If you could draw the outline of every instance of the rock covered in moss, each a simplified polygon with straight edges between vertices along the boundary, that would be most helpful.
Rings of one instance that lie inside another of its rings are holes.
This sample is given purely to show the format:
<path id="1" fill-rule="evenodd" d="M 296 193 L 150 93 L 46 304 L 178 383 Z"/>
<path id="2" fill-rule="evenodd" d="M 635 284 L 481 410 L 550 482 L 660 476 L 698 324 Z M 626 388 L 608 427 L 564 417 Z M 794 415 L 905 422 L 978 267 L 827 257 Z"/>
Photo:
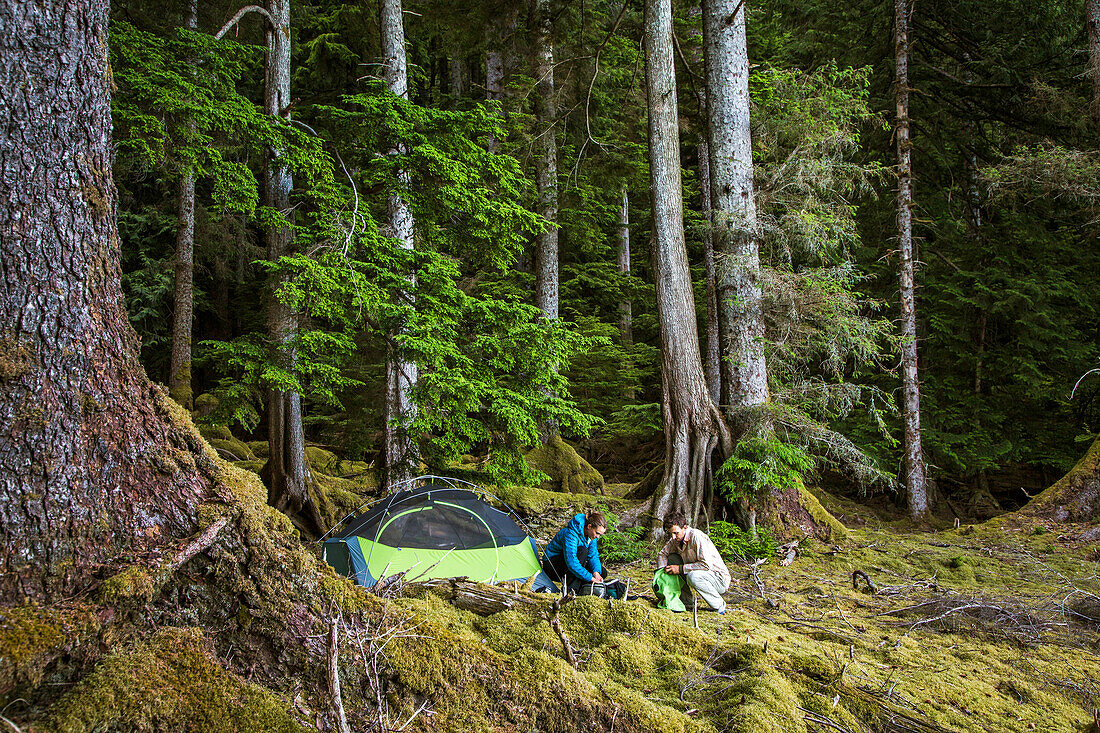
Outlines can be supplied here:
<path id="1" fill-rule="evenodd" d="M 603 494 L 604 480 L 601 474 L 577 453 L 575 449 L 563 440 L 560 435 L 554 435 L 545 443 L 529 452 L 525 457 L 529 466 L 542 472 L 551 478 L 546 488 L 571 493 Z"/>

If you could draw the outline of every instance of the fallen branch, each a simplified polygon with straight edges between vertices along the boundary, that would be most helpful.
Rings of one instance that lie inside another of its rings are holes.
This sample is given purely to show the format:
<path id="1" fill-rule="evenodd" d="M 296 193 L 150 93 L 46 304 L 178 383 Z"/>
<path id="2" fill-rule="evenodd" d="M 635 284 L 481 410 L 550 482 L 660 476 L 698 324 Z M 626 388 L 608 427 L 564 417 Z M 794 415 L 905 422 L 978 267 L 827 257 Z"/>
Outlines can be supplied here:
<path id="1" fill-rule="evenodd" d="M 178 553 L 168 566 L 168 571 L 175 571 L 193 557 L 211 546 L 221 531 L 229 522 L 229 517 L 222 516 L 204 530 L 193 540 Z"/>
<path id="2" fill-rule="evenodd" d="M 331 691 L 333 705 L 336 715 L 336 728 L 339 733 L 351 733 L 343 706 L 339 679 L 338 664 L 339 649 L 338 638 L 338 630 L 340 622 L 340 614 L 338 613 L 331 623 L 329 632 L 328 659 L 328 683 Z"/>
<path id="3" fill-rule="evenodd" d="M 556 599 L 552 605 L 551 612 L 544 615 L 551 627 L 557 634 L 562 644 L 567 661 L 576 669 L 580 670 L 580 665 L 573 648 L 570 640 L 566 634 L 560 622 L 559 614 L 562 606 L 574 599 L 575 595 L 569 594 L 569 595 Z"/>
<path id="4" fill-rule="evenodd" d="M 869 593 L 873 595 L 877 593 L 878 589 L 866 572 L 857 569 L 852 572 L 852 584 L 853 590 L 859 590 L 858 585 L 858 579 L 861 578 L 865 581 Z"/>
<path id="5" fill-rule="evenodd" d="M 414 584 L 428 589 L 452 603 L 458 608 L 471 611 L 484 617 L 522 605 L 536 605 L 537 601 L 520 592 L 507 588 L 476 583 L 462 578 L 451 578 L 447 579 L 435 579 Z"/>

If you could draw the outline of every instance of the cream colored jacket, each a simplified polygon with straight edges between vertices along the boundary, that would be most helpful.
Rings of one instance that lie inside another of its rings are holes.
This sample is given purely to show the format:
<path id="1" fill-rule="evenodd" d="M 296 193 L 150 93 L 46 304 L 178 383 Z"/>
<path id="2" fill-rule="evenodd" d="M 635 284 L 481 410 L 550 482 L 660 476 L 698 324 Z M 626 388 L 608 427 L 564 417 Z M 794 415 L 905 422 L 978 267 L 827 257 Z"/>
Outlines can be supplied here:
<path id="1" fill-rule="evenodd" d="M 720 576 L 724 585 L 728 586 L 731 580 L 730 574 L 720 554 L 708 536 L 700 530 L 693 528 L 688 528 L 682 542 L 671 538 L 658 555 L 658 567 L 664 568 L 668 563 L 667 559 L 670 554 L 678 552 L 683 559 L 683 573 L 702 570 L 713 571 Z"/>

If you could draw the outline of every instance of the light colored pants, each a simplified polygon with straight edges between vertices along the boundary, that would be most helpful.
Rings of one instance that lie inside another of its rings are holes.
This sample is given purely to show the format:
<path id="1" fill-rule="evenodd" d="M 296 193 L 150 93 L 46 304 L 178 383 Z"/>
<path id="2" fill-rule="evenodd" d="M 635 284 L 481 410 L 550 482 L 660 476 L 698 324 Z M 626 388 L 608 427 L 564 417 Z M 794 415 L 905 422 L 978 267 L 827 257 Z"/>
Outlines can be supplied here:
<path id="1" fill-rule="evenodd" d="M 692 593 L 693 589 L 713 610 L 720 612 L 725 610 L 727 604 L 721 595 L 728 590 L 730 584 L 724 580 L 717 572 L 705 570 L 688 571 L 683 576 L 687 582 L 681 592 L 681 599 L 689 609 L 693 602 Z M 682 565 L 682 559 L 678 553 L 673 553 L 669 556 L 668 563 Z"/>

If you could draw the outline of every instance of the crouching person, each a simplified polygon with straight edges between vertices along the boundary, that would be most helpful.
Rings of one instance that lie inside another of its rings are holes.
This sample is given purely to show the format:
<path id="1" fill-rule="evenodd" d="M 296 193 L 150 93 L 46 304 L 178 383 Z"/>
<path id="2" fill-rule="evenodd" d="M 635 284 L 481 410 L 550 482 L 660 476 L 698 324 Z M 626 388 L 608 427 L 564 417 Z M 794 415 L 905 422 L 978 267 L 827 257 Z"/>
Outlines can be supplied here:
<path id="1" fill-rule="evenodd" d="M 543 571 L 554 581 L 562 584 L 565 590 L 578 591 L 585 584 L 603 582 L 603 571 L 596 542 L 607 530 L 607 521 L 601 512 L 593 511 L 586 514 L 578 514 L 563 528 L 559 531 L 545 549 L 542 564 Z"/>
<path id="2" fill-rule="evenodd" d="M 687 582 L 681 593 L 681 600 L 690 605 L 692 591 L 696 593 L 714 610 L 721 614 L 725 613 L 726 603 L 722 595 L 730 586 L 731 576 L 719 552 L 706 534 L 699 529 L 687 527 L 687 520 L 684 514 L 677 512 L 666 516 L 663 521 L 663 528 L 670 538 L 658 556 L 658 567 L 673 575 L 681 575 Z"/>

